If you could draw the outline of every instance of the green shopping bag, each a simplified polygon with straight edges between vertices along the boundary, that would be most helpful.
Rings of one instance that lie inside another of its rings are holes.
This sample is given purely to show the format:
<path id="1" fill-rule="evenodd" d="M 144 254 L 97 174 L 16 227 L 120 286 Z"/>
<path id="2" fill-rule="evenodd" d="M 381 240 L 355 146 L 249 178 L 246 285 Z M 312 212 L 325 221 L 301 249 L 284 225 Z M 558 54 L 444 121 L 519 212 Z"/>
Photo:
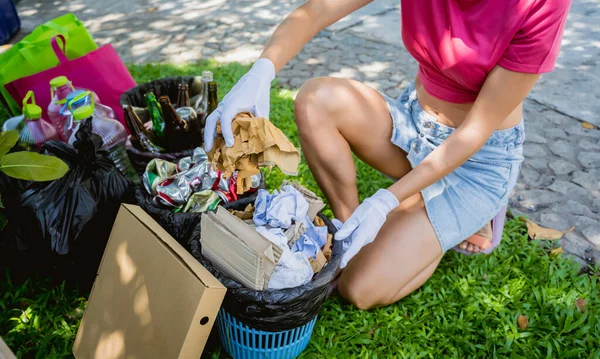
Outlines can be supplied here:
<path id="1" fill-rule="evenodd" d="M 74 14 L 66 14 L 39 26 L 29 35 L 0 56 L 0 92 L 4 103 L 13 114 L 17 115 L 21 113 L 21 108 L 12 98 L 3 85 L 15 80 L 38 73 L 58 65 L 59 61 L 52 48 L 50 39 L 59 34 L 64 36 L 67 41 L 66 56 L 71 60 L 78 58 L 98 48 L 96 44 L 82 22 L 78 20 Z"/>

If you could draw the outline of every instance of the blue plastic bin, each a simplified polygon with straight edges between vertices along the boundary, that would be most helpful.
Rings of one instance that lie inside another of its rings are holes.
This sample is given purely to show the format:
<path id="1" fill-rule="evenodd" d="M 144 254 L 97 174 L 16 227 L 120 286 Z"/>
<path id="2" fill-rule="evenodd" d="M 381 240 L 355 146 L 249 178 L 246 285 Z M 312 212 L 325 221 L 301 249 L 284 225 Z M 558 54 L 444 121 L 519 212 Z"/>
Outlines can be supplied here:
<path id="1" fill-rule="evenodd" d="M 253 329 L 242 323 L 221 308 L 217 320 L 217 326 L 221 343 L 227 353 L 235 359 L 292 359 L 298 357 L 301 352 L 306 348 L 310 340 L 317 318 L 316 317 L 308 323 L 300 327 L 291 330 L 276 332 L 270 332 Z"/>
<path id="2" fill-rule="evenodd" d="M 16 8 L 12 0 L 0 0 L 0 45 L 6 44 L 19 30 L 21 26 L 21 23 L 17 13 Z"/>

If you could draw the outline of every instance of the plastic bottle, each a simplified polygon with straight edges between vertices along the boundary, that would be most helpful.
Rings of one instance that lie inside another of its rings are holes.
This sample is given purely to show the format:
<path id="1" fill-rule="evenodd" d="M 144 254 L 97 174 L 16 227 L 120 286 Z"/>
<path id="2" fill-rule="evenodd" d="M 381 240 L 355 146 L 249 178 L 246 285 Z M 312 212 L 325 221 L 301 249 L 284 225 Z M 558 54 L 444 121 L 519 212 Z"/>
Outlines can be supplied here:
<path id="1" fill-rule="evenodd" d="M 51 124 L 42 119 L 42 108 L 36 105 L 33 91 L 29 91 L 23 101 L 23 120 L 17 125 L 17 129 L 20 130 L 19 145 L 26 150 L 38 150 L 46 142 L 52 140 L 58 140 L 59 138 L 57 131 Z M 32 103 L 28 103 L 30 99 Z"/>
<path id="2" fill-rule="evenodd" d="M 75 109 L 85 105 L 89 105 L 92 101 L 90 96 L 81 95 L 86 92 L 83 90 L 75 90 L 66 96 L 66 102 L 59 113 L 66 119 L 64 123 L 63 132 L 66 136 L 65 142 L 71 137 L 75 125 L 72 114 L 68 107 L 68 103 L 77 97 L 77 101 L 72 103 L 72 108 Z M 96 102 L 94 102 L 94 115 L 105 118 L 116 119 L 114 111 L 109 107 Z"/>
<path id="3" fill-rule="evenodd" d="M 132 166 L 126 151 L 125 144 L 128 135 L 123 125 L 119 121 L 99 116 L 95 114 L 93 96 L 90 92 L 84 92 L 69 102 L 68 107 L 72 114 L 75 125 L 68 142 L 70 144 L 74 144 L 76 140 L 76 133 L 81 122 L 90 118 L 92 119 L 92 132 L 100 136 L 103 141 L 103 148 L 109 152 L 109 156 L 122 174 L 131 181 L 139 182 L 139 177 Z M 90 99 L 89 103 L 85 103 L 77 108 L 73 108 L 74 104 L 81 103 L 81 99 L 87 97 Z"/>
<path id="4" fill-rule="evenodd" d="M 75 88 L 66 76 L 60 76 L 50 80 L 51 94 L 51 101 L 48 107 L 48 117 L 52 125 L 56 128 L 61 140 L 67 141 L 69 137 L 69 134 L 64 132 L 65 128 L 65 124 L 68 120 L 68 116 L 63 115 L 62 111 L 66 104 L 69 96 L 75 91 L 83 91 L 85 90 Z M 94 93 L 95 102 L 98 107 L 100 106 L 100 102 L 96 94 Z M 113 113 L 111 118 L 115 118 Z"/>

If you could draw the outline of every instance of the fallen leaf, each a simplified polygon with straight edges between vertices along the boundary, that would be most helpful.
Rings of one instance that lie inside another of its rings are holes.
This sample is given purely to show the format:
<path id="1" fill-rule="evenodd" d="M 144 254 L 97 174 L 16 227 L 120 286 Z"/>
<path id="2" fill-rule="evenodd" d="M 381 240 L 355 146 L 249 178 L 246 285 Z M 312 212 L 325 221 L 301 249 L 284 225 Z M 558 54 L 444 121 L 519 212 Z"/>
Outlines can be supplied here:
<path id="1" fill-rule="evenodd" d="M 526 220 L 528 232 L 528 234 L 531 239 L 544 240 L 556 240 L 561 238 L 565 234 L 573 231 L 575 227 L 573 227 L 566 232 L 564 232 L 557 230 L 540 226 L 534 222 L 530 220 Z"/>
<path id="2" fill-rule="evenodd" d="M 585 311 L 586 302 L 584 298 L 580 298 L 575 301 L 575 305 L 577 306 L 581 313 L 584 313 Z"/>
<path id="3" fill-rule="evenodd" d="M 146 10 L 147 13 L 152 13 L 156 11 L 157 9 L 158 11 L 158 7 L 154 6 L 155 7 L 151 7 Z"/>
<path id="4" fill-rule="evenodd" d="M 0 54 L 1 54 L 9 50 L 12 46 L 11 44 L 6 44 L 8 45 L 4 45 L 0 46 Z"/>
<path id="5" fill-rule="evenodd" d="M 587 122 L 583 122 L 582 125 L 583 128 L 588 129 L 595 129 L 595 126 Z"/>
<path id="6" fill-rule="evenodd" d="M 528 326 L 529 322 L 528 318 L 527 317 L 523 315 L 519 315 L 518 319 L 517 320 L 518 325 L 521 330 L 526 330 Z"/>
<path id="7" fill-rule="evenodd" d="M 552 254 L 550 255 L 555 255 L 555 256 L 563 253 L 563 248 L 561 247 L 560 247 L 553 249 L 550 253 Z"/>

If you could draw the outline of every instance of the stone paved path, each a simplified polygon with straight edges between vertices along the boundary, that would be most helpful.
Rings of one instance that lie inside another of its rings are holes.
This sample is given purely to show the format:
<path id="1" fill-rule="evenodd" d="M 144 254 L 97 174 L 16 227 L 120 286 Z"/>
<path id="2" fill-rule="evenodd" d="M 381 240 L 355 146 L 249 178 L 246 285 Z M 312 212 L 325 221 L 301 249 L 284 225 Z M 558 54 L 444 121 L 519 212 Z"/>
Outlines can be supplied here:
<path id="1" fill-rule="evenodd" d="M 563 249 L 582 263 L 586 260 L 600 260 L 600 129 L 600 66 L 600 0 L 573 0 L 561 53 L 555 72 L 543 77 L 525 104 L 527 138 L 525 146 L 525 160 L 520 181 L 510 203 L 514 211 L 525 214 L 543 226 L 564 230 L 575 226 L 576 230 L 563 238 Z M 150 0 L 51 0 L 21 0 L 18 6 L 23 22 L 22 36 L 39 24 L 65 12 L 74 12 L 86 25 L 99 43 L 112 43 L 126 62 L 188 62 L 209 57 L 222 61 L 250 62 L 256 59 L 274 27 L 303 0 L 170 0 L 166 1 Z M 319 34 L 278 76 L 282 85 L 296 88 L 309 78 L 317 76 L 334 76 L 358 79 L 392 96 L 397 96 L 416 74 L 416 65 L 401 44 L 398 0 L 377 0 Z M 595 129 L 587 129 L 582 126 L 584 121 L 597 125 Z"/>

